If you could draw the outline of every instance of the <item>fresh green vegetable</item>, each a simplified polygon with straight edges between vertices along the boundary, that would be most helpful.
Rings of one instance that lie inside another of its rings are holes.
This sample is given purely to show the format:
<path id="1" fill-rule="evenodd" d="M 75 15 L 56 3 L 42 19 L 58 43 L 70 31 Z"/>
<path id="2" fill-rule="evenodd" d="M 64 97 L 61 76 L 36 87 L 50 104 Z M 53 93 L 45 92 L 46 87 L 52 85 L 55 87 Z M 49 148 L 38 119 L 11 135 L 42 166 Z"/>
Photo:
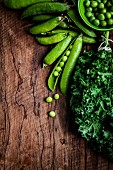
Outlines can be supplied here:
<path id="1" fill-rule="evenodd" d="M 81 31 L 88 35 L 92 37 L 96 37 L 96 33 L 92 30 L 90 29 L 85 25 L 83 23 L 81 19 L 76 10 L 77 9 L 70 9 L 67 13 L 70 18 L 75 24 L 77 26 L 78 26 Z"/>
<path id="2" fill-rule="evenodd" d="M 67 37 L 67 34 L 65 33 L 57 33 L 59 34 L 55 34 L 47 37 L 43 37 L 39 36 L 41 37 L 37 36 L 36 39 L 38 42 L 39 43 L 43 45 L 48 45 L 52 44 L 57 43 L 63 40 Z"/>
<path id="3" fill-rule="evenodd" d="M 59 99 L 59 94 L 54 94 L 54 99 L 57 100 Z"/>
<path id="4" fill-rule="evenodd" d="M 94 25 L 98 27 L 100 26 L 105 27 L 111 25 L 113 25 L 113 23 L 110 21 L 109 23 L 109 19 L 113 18 L 111 16 L 112 8 L 111 8 L 113 4 L 109 1 L 108 2 L 105 0 L 101 1 L 89 0 L 87 4 L 87 0 L 85 0 L 84 3 L 83 2 L 85 9 L 84 7 L 85 11 L 85 15 L 90 22 Z M 88 6 L 86 5 L 89 4 Z M 103 21 L 105 22 L 102 22 Z"/>
<path id="5" fill-rule="evenodd" d="M 64 29 L 69 28 L 69 23 L 65 21 L 62 21 L 59 25 L 60 28 L 66 28 Z"/>
<path id="6" fill-rule="evenodd" d="M 52 96 L 51 98 L 50 96 L 46 98 L 46 102 L 48 103 L 52 102 Z"/>
<path id="7" fill-rule="evenodd" d="M 44 59 L 43 63 L 43 67 L 45 67 L 52 64 L 58 57 L 61 57 L 59 56 L 63 53 L 70 43 L 72 39 L 72 36 L 68 36 L 63 40 L 61 41 L 53 48 L 52 49 L 46 56 Z M 66 34 L 64 33 L 57 33 L 60 34 Z"/>
<path id="8" fill-rule="evenodd" d="M 24 7 L 30 6 L 30 5 L 42 2 L 50 2 L 54 0 L 17 0 L 19 1 L 15 0 L 4 0 L 5 7 L 6 6 L 9 8 L 16 9 L 20 9 Z"/>
<path id="9" fill-rule="evenodd" d="M 35 16 L 31 19 L 34 21 L 45 21 L 55 17 L 56 16 L 52 15 L 47 14 L 49 15 L 43 14 L 42 15 L 40 14 Z"/>
<path id="10" fill-rule="evenodd" d="M 57 114 L 53 111 L 50 111 L 49 114 L 50 117 L 54 118 L 56 115 Z"/>
<path id="11" fill-rule="evenodd" d="M 69 84 L 70 79 L 74 69 L 76 63 L 82 49 L 82 45 L 83 43 L 82 39 L 82 35 L 79 35 L 75 41 L 73 45 L 68 59 L 64 68 L 61 78 L 60 85 L 60 89 L 63 94 L 66 95 L 68 90 Z"/>
<path id="12" fill-rule="evenodd" d="M 64 61 L 64 56 L 68 57 L 66 55 L 67 50 L 68 52 L 70 48 L 71 50 L 72 48 L 72 46 L 75 40 L 76 39 L 74 39 L 65 50 L 64 52 L 58 61 L 50 74 L 50 75 L 48 79 L 48 86 L 50 90 L 54 91 L 58 82 L 60 75 L 62 74 L 63 68 L 65 65 L 65 64 L 67 61 L 64 62 L 63 59 Z M 56 76 L 58 77 L 54 76 L 54 72 L 57 71 L 58 72 L 58 76 Z"/>
<path id="13" fill-rule="evenodd" d="M 113 159 L 113 54 L 109 51 L 105 51 L 105 50 L 97 52 L 93 50 L 94 51 L 90 50 L 92 51 L 85 52 L 79 57 L 78 62 L 76 66 L 74 75 L 73 76 L 73 81 L 70 88 L 71 94 L 70 101 L 71 113 L 72 111 L 74 117 L 74 121 L 78 128 L 78 130 L 86 140 L 90 143 L 92 148 L 97 152 L 102 154 L 110 159 Z"/>
<path id="14" fill-rule="evenodd" d="M 22 14 L 21 17 L 21 19 L 23 19 L 27 17 L 33 16 L 39 14 L 49 14 L 53 13 L 57 14 L 55 13 L 60 13 L 65 11 L 69 9 L 69 5 L 65 4 L 67 3 L 53 2 L 43 2 L 45 3 L 41 2 L 43 3 L 38 3 L 31 6 L 26 9 L 25 10 Z"/>
<path id="15" fill-rule="evenodd" d="M 30 28 L 29 31 L 31 34 L 36 34 L 45 33 L 52 30 L 53 29 L 60 24 L 63 19 L 62 17 L 58 16 L 56 17 L 55 17 L 38 25 L 36 25 Z"/>

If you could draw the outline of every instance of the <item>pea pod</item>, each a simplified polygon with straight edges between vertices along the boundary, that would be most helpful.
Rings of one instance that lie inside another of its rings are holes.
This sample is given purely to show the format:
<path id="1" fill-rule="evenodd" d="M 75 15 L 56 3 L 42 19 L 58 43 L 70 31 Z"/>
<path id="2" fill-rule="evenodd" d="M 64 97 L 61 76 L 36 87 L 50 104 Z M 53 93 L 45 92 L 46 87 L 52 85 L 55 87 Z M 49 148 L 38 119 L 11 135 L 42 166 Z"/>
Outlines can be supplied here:
<path id="1" fill-rule="evenodd" d="M 34 21 L 45 21 L 55 17 L 56 16 L 52 15 L 47 14 L 49 15 L 44 14 L 40 15 L 42 14 L 35 16 L 31 19 Z"/>
<path id="2" fill-rule="evenodd" d="M 68 29 L 55 29 L 51 31 L 46 34 L 52 35 L 58 33 L 65 33 L 69 34 L 74 37 L 76 37 L 78 34 L 79 33 Z"/>
<path id="3" fill-rule="evenodd" d="M 69 9 L 69 5 L 65 4 L 67 3 L 53 2 L 43 2 L 45 3 L 41 2 L 43 3 L 38 3 L 33 5 L 29 7 L 22 13 L 21 18 L 22 19 L 26 18 L 27 17 L 33 16 L 39 14 L 45 14 L 58 13 L 63 12 Z"/>
<path id="4" fill-rule="evenodd" d="M 64 68 L 61 78 L 60 85 L 60 89 L 63 94 L 66 95 L 67 93 L 68 88 L 69 84 L 70 78 L 74 69 L 76 63 L 80 53 L 82 49 L 82 45 L 83 43 L 82 39 L 82 35 L 79 35 L 79 36 L 75 41 L 72 47 L 72 49 L 70 53 L 69 57 Z"/>
<path id="5" fill-rule="evenodd" d="M 66 33 L 59 33 L 51 36 L 45 37 L 36 37 L 36 39 L 38 42 L 39 43 L 43 45 L 48 45 L 56 43 L 61 41 L 68 36 L 67 35 Z M 61 48 L 61 47 L 60 46 L 60 48 Z"/>
<path id="6" fill-rule="evenodd" d="M 95 38 L 84 35 L 83 36 L 83 43 L 90 44 L 96 43 L 97 42 Z"/>
<path id="7" fill-rule="evenodd" d="M 96 33 L 92 30 L 90 29 L 85 25 L 84 24 L 81 19 L 76 10 L 74 9 L 70 9 L 67 13 L 68 15 L 72 20 L 74 22 L 76 26 L 78 26 L 81 31 L 88 35 L 92 37 L 96 37 Z"/>
<path id="8" fill-rule="evenodd" d="M 8 8 L 15 9 L 21 9 L 21 8 L 29 6 L 36 3 L 43 2 L 50 2 L 53 0 L 17 0 L 19 1 L 15 0 L 4 0 L 5 7 L 6 5 Z"/>
<path id="9" fill-rule="evenodd" d="M 44 59 L 43 63 L 43 67 L 45 67 L 52 64 L 64 51 L 67 47 L 71 41 L 72 40 L 72 36 L 68 35 L 65 39 L 61 41 L 48 53 Z M 62 33 L 57 33 L 60 34 Z"/>
<path id="10" fill-rule="evenodd" d="M 62 21 L 59 25 L 60 28 L 69 28 L 69 23 L 65 21 Z"/>
<path id="11" fill-rule="evenodd" d="M 62 17 L 58 16 L 56 17 L 55 17 L 41 24 L 34 26 L 29 29 L 29 32 L 32 34 L 37 34 L 44 33 L 50 31 L 56 27 L 56 26 L 60 24 L 63 19 Z"/>
<path id="12" fill-rule="evenodd" d="M 60 64 L 61 62 L 62 64 L 63 58 L 66 54 L 68 50 L 69 52 L 70 48 L 75 40 L 76 39 L 72 40 L 68 47 L 67 47 L 65 51 L 62 55 L 53 69 L 48 79 L 48 86 L 50 90 L 54 91 L 56 87 L 58 80 L 63 70 L 63 68 L 64 66 L 61 67 Z M 55 76 L 54 74 L 56 70 L 58 72 L 58 76 Z"/>
<path id="13" fill-rule="evenodd" d="M 51 35 L 62 32 L 69 34 L 74 37 L 76 37 L 77 36 L 79 32 L 76 31 L 76 32 L 72 30 L 66 29 L 55 29 L 51 31 L 46 34 Z M 83 35 L 83 43 L 90 44 L 96 43 L 97 42 L 95 38 L 85 35 Z"/>

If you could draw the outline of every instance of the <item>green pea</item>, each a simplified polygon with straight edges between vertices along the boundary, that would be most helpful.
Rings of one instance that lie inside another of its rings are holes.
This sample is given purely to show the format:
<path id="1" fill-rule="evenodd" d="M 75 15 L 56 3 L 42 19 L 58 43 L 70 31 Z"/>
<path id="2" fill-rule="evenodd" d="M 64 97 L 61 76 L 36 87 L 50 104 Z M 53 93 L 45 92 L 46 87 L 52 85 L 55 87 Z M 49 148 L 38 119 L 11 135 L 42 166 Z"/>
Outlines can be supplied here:
<path id="1" fill-rule="evenodd" d="M 112 5 L 112 4 L 109 0 L 107 3 L 107 7 L 111 7 Z"/>
<path id="2" fill-rule="evenodd" d="M 106 8 L 103 8 L 103 10 L 102 8 L 100 12 L 102 13 L 106 13 L 107 12 Z"/>
<path id="3" fill-rule="evenodd" d="M 108 25 L 112 25 L 113 23 L 113 18 L 112 20 L 111 18 L 107 20 Z"/>
<path id="4" fill-rule="evenodd" d="M 62 59 L 63 62 L 66 62 L 68 58 L 67 56 L 63 56 Z"/>
<path id="5" fill-rule="evenodd" d="M 98 10 L 98 8 L 94 8 L 93 11 L 97 12 Z"/>
<path id="6" fill-rule="evenodd" d="M 90 5 L 90 1 L 89 0 L 85 0 L 87 1 L 84 1 L 84 5 L 87 7 L 91 6 Z"/>
<path id="7" fill-rule="evenodd" d="M 59 94 L 55 94 L 54 97 L 54 99 L 58 100 L 59 98 Z"/>
<path id="8" fill-rule="evenodd" d="M 104 27 L 108 24 L 107 23 L 106 21 L 101 21 L 101 26 Z"/>
<path id="9" fill-rule="evenodd" d="M 105 13 L 106 18 L 109 18 L 107 19 L 111 18 L 111 13 L 110 12 L 106 12 L 106 15 Z"/>
<path id="10" fill-rule="evenodd" d="M 104 14 L 99 14 L 98 17 L 99 20 L 104 20 L 105 18 Z"/>
<path id="11" fill-rule="evenodd" d="M 95 19 L 93 22 L 93 23 L 95 26 L 99 26 L 100 22 L 98 19 Z"/>
<path id="12" fill-rule="evenodd" d="M 95 21 L 95 17 L 93 16 L 91 16 L 89 20 L 90 20 L 91 23 L 94 19 Z"/>
<path id="13" fill-rule="evenodd" d="M 100 4 L 101 0 L 96 0 L 98 4 L 99 2 Z"/>
<path id="14" fill-rule="evenodd" d="M 59 72 L 62 70 L 61 67 L 57 66 L 59 67 L 56 67 L 56 71 Z"/>
<path id="15" fill-rule="evenodd" d="M 51 103 L 52 101 L 52 96 L 51 98 L 50 96 L 46 98 L 46 101 L 47 103 Z"/>
<path id="16" fill-rule="evenodd" d="M 67 50 L 66 52 L 66 56 L 69 56 L 70 54 L 70 50 Z"/>
<path id="17" fill-rule="evenodd" d="M 57 114 L 53 111 L 50 111 L 49 114 L 50 117 L 54 118 L 56 115 Z"/>
<path id="18" fill-rule="evenodd" d="M 85 16 L 86 14 L 86 18 L 87 16 L 88 18 L 92 16 L 92 13 L 90 12 L 86 12 Z"/>
<path id="19" fill-rule="evenodd" d="M 61 66 L 59 67 L 63 67 L 64 66 L 64 62 L 62 60 L 59 65 Z"/>
<path id="20" fill-rule="evenodd" d="M 91 1 L 91 7 L 95 8 L 95 6 L 96 8 L 98 4 L 97 1 Z"/>
<path id="21" fill-rule="evenodd" d="M 101 1 L 105 4 L 107 3 L 107 0 L 105 0 Z"/>
<path id="22" fill-rule="evenodd" d="M 92 12 L 93 8 L 92 10 L 92 7 L 89 7 L 87 8 L 86 9 L 87 12 Z"/>
<path id="23" fill-rule="evenodd" d="M 98 16 L 100 14 L 97 12 L 96 11 L 95 16 Z"/>
<path id="24" fill-rule="evenodd" d="M 72 45 L 71 46 L 70 44 L 69 49 L 72 49 Z"/>
<path id="25" fill-rule="evenodd" d="M 98 6 L 99 9 L 103 9 L 104 7 L 104 3 L 99 3 Z"/>
<path id="26" fill-rule="evenodd" d="M 55 71 L 54 74 L 55 78 L 56 77 L 59 75 L 58 71 Z"/>

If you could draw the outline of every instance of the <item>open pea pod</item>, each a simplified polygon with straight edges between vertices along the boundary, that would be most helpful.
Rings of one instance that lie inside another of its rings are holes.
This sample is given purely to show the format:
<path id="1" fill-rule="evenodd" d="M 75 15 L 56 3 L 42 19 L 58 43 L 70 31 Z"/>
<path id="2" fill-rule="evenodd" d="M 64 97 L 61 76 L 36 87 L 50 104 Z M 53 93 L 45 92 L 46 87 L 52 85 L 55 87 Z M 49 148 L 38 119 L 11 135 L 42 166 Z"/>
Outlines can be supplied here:
<path id="1" fill-rule="evenodd" d="M 48 79 L 48 86 L 51 91 L 54 91 L 56 87 L 58 80 L 62 72 L 66 62 L 68 59 L 68 57 L 70 53 L 71 47 L 72 49 L 72 44 L 74 43 L 75 39 L 74 37 L 74 41 L 73 39 L 62 55 L 53 69 Z"/>
<path id="2" fill-rule="evenodd" d="M 67 36 L 64 40 L 63 40 L 56 44 L 57 45 L 53 48 L 52 49 L 46 56 L 43 61 L 43 67 L 49 66 L 50 65 L 58 59 L 58 56 L 59 58 L 68 46 L 70 43 L 72 39 L 72 36 L 68 35 Z"/>

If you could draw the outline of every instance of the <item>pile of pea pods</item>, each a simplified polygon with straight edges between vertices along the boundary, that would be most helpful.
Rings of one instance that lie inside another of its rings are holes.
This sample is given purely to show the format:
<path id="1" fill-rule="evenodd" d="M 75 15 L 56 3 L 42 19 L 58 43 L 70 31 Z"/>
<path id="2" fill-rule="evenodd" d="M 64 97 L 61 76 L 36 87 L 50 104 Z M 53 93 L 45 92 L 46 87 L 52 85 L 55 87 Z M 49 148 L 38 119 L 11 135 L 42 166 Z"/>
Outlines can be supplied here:
<path id="1" fill-rule="evenodd" d="M 77 9 L 77 5 L 73 5 L 63 2 L 51 0 L 18 0 L 18 2 L 15 0 L 4 0 L 4 4 L 9 8 L 14 9 L 23 9 L 23 11 L 20 18 L 23 20 L 24 19 L 31 19 L 34 24 L 29 29 L 29 33 L 34 36 L 39 44 L 44 45 L 53 45 L 53 47 L 48 53 L 45 57 L 43 61 L 43 67 L 46 67 L 52 64 L 56 64 L 55 65 L 49 76 L 48 81 L 48 88 L 52 91 L 54 91 L 58 82 L 59 78 L 60 80 L 60 89 L 63 94 L 66 95 L 68 90 L 69 81 L 73 71 L 78 58 L 81 52 L 82 48 L 84 44 L 91 44 L 96 43 L 96 33 L 88 27 L 82 23 Z"/>

